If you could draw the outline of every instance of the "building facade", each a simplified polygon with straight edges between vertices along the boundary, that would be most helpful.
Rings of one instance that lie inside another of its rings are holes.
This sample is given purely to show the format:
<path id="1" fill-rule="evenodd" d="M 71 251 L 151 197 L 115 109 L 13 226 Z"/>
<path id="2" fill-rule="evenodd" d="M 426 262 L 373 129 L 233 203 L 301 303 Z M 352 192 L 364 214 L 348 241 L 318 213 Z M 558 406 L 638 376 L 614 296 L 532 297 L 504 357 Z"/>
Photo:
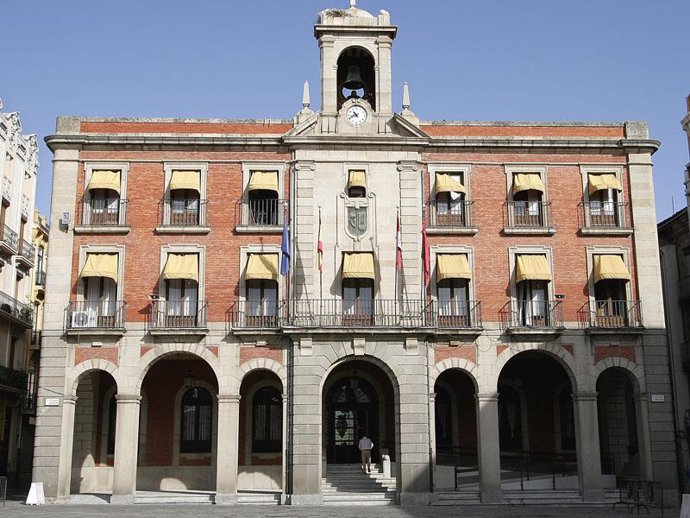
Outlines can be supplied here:
<path id="1" fill-rule="evenodd" d="M 365 432 L 374 440 L 373 460 L 390 469 L 396 502 L 433 502 L 442 492 L 455 489 L 483 502 L 502 502 L 520 483 L 521 466 L 547 474 L 558 464 L 565 486 L 580 501 L 602 501 L 616 474 L 659 480 L 672 492 L 677 486 L 671 394 L 656 233 L 651 157 L 658 146 L 644 123 L 421 122 L 412 111 L 407 85 L 400 114 L 393 111 L 391 52 L 397 30 L 386 11 L 373 15 L 352 5 L 321 12 L 314 29 L 321 54 L 321 107 L 314 113 L 307 84 L 301 110 L 294 120 L 130 119 L 59 117 L 55 134 L 45 139 L 55 155 L 50 237 L 51 263 L 47 280 L 34 475 L 49 496 L 64 499 L 75 493 L 112 493 L 111 502 L 133 502 L 139 490 L 206 490 L 220 503 L 241 501 L 244 491 L 275 491 L 293 505 L 332 502 L 327 479 L 340 467 L 359 462 L 358 440 Z M 458 482 L 455 467 L 470 475 Z"/>
<path id="2" fill-rule="evenodd" d="M 33 425 L 28 422 L 33 411 L 31 399 L 28 395 L 28 364 L 32 337 L 33 309 L 31 304 L 33 267 L 35 259 L 32 238 L 34 204 L 38 162 L 36 136 L 23 134 L 18 113 L 0 113 L 0 177 L 2 184 L 2 199 L 0 207 L 0 227 L 2 234 L 0 242 L 0 476 L 7 476 L 10 487 L 20 486 L 30 480 L 31 451 L 30 442 L 27 446 L 23 440 L 33 432 Z"/>

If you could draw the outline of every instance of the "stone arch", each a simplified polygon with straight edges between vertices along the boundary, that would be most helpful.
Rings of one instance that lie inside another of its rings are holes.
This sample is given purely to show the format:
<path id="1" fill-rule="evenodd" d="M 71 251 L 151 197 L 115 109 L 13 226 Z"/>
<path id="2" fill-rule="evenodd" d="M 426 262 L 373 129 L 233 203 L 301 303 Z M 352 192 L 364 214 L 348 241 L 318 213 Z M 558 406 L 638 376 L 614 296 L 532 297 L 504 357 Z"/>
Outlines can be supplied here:
<path id="1" fill-rule="evenodd" d="M 595 385 L 603 373 L 610 368 L 619 368 L 625 371 L 633 385 L 634 390 L 637 394 L 646 392 L 646 387 L 643 370 L 641 366 L 625 358 L 619 357 L 610 357 L 601 360 L 594 365 L 594 379 Z"/>
<path id="2" fill-rule="evenodd" d="M 392 368 L 386 363 L 375 356 L 367 355 L 348 355 L 338 359 L 325 369 L 322 375 L 320 383 L 320 394 L 323 394 L 324 387 L 329 377 L 336 369 L 349 362 L 354 361 L 363 361 L 368 362 L 378 367 L 386 376 L 391 384 L 395 398 L 399 399 L 399 383 L 396 375 Z"/>
<path id="3" fill-rule="evenodd" d="M 440 375 L 449 370 L 460 370 L 471 379 L 475 389 L 475 392 L 478 392 L 479 388 L 476 372 L 476 365 L 473 363 L 461 358 L 447 358 L 433 365 L 430 370 L 430 387 L 434 387 Z"/>
<path id="4" fill-rule="evenodd" d="M 71 369 L 71 374 L 69 381 L 66 385 L 67 389 L 65 397 L 71 397 L 76 396 L 76 392 L 81 378 L 87 373 L 95 371 L 104 371 L 110 374 L 114 380 L 118 391 L 122 385 L 120 378 L 120 373 L 118 367 L 111 362 L 101 359 L 89 359 L 77 365 Z"/>
<path id="5" fill-rule="evenodd" d="M 541 352 L 554 359 L 564 370 L 570 381 L 573 393 L 577 393 L 583 386 L 582 380 L 578 380 L 576 374 L 577 370 L 575 365 L 573 356 L 566 350 L 557 343 L 549 342 L 551 343 L 531 344 L 513 344 L 498 356 L 496 364 L 495 377 L 492 383 L 492 390 L 497 390 L 498 381 L 503 370 L 508 361 L 522 353 L 530 351 Z"/>
<path id="6" fill-rule="evenodd" d="M 150 368 L 158 361 L 169 355 L 182 353 L 191 355 L 197 357 L 205 362 L 210 367 L 216 378 L 216 382 L 220 385 L 220 366 L 218 358 L 205 347 L 199 344 L 162 344 L 155 347 L 140 358 L 137 368 L 138 374 L 136 385 L 134 388 L 138 395 L 141 391 L 142 384 Z"/>
<path id="7" fill-rule="evenodd" d="M 287 369 L 281 364 L 272 359 L 264 358 L 254 358 L 240 365 L 241 379 L 232 379 L 231 393 L 239 393 L 240 387 L 245 378 L 252 372 L 258 370 L 266 370 L 271 372 L 278 377 L 282 385 L 282 391 L 286 391 L 287 379 Z"/>

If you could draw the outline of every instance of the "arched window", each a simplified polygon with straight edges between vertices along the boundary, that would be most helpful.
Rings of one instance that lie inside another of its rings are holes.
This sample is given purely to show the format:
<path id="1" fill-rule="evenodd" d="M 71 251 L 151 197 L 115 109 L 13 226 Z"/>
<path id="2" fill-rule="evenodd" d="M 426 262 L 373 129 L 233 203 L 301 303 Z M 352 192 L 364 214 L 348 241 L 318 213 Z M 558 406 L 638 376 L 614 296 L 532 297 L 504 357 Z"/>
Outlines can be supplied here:
<path id="1" fill-rule="evenodd" d="M 259 453 L 276 453 L 281 452 L 282 446 L 282 398 L 279 390 L 272 387 L 265 387 L 256 392 L 253 399 L 252 412 L 253 410 L 252 447 L 252 451 Z"/>
<path id="2" fill-rule="evenodd" d="M 180 453 L 211 453 L 212 407 L 212 399 L 210 393 L 202 387 L 194 387 L 186 391 L 182 399 Z"/>

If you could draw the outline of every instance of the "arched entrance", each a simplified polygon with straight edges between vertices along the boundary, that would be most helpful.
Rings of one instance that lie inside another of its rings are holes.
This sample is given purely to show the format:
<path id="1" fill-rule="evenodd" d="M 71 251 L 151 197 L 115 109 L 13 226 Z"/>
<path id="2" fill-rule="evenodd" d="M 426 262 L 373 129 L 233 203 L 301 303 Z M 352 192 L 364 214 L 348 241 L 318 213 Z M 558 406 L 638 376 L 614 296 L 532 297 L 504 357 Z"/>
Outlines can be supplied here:
<path id="1" fill-rule="evenodd" d="M 476 389 L 473 381 L 468 374 L 458 369 L 448 369 L 438 377 L 434 386 L 436 468 L 434 481 L 437 488 L 478 489 L 478 468 L 476 414 Z M 457 467 L 460 471 L 456 472 Z"/>
<path id="2" fill-rule="evenodd" d="M 617 367 L 612 367 L 604 371 L 597 380 L 597 401 L 602 473 L 628 477 L 637 477 L 641 475 L 638 441 L 638 421 L 634 396 L 635 392 L 630 374 L 624 369 Z"/>
<path id="3" fill-rule="evenodd" d="M 112 492 L 112 471 L 114 463 L 115 443 L 116 408 L 115 397 L 117 386 L 111 374 L 105 371 L 93 370 L 79 376 L 76 392 L 77 401 L 75 405 L 70 494 L 104 494 Z"/>
<path id="4" fill-rule="evenodd" d="M 574 489 L 578 488 L 576 445 L 576 430 L 572 395 L 573 391 L 569 375 L 561 364 L 548 354 L 538 351 L 525 351 L 511 358 L 502 369 L 498 382 L 499 403 L 498 408 L 502 479 L 502 488 L 507 489 Z"/>
<path id="5" fill-rule="evenodd" d="M 326 459 L 329 464 L 358 464 L 362 459 L 357 445 L 364 434 L 368 435 L 374 443 L 372 454 L 372 462 L 380 462 L 382 454 L 388 454 L 393 461 L 395 457 L 395 406 L 393 388 L 389 379 L 381 369 L 372 363 L 361 360 L 353 360 L 340 365 L 329 376 L 323 389 L 324 443 Z"/>
<path id="6" fill-rule="evenodd" d="M 142 397 L 140 415 L 137 479 L 137 490 L 157 491 L 161 490 L 176 491 L 192 490 L 213 491 L 216 485 L 217 415 L 218 384 L 212 369 L 207 363 L 196 356 L 186 353 L 174 353 L 162 357 L 150 367 L 142 383 Z"/>

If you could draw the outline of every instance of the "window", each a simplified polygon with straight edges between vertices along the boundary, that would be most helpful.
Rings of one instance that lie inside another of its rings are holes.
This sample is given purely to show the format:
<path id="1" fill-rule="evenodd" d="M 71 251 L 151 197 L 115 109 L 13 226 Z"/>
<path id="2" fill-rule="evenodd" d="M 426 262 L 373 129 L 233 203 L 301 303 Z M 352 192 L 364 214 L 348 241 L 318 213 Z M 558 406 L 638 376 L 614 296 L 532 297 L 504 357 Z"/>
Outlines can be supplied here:
<path id="1" fill-rule="evenodd" d="M 551 269 L 546 254 L 518 254 L 516 258 L 516 271 L 515 275 L 516 283 L 517 322 L 515 324 L 522 327 L 550 327 L 555 325 L 552 313 L 553 308 L 549 298 L 549 284 L 552 278 Z"/>
<path id="2" fill-rule="evenodd" d="M 469 285 L 472 275 L 467 253 L 438 253 L 436 257 L 436 284 L 438 299 L 438 305 L 439 325 L 443 327 L 468 327 L 471 323 L 471 314 L 469 291 Z"/>
<path id="3" fill-rule="evenodd" d="M 196 327 L 203 324 L 200 320 L 199 281 L 199 254 L 189 253 L 168 253 L 162 275 L 165 301 L 159 301 L 158 317 L 164 327 L 171 328 L 187 328 Z"/>
<path id="4" fill-rule="evenodd" d="M 118 284 L 120 267 L 119 262 L 119 253 L 87 253 L 85 258 L 84 265 L 80 273 L 81 289 L 83 300 L 72 303 L 69 326 L 73 328 L 113 328 L 122 326 L 120 310 L 121 306 L 118 302 Z"/>
<path id="5" fill-rule="evenodd" d="M 545 189 L 540 173 L 516 173 L 513 175 L 512 198 L 512 218 L 510 218 L 510 226 L 515 227 L 541 227 L 545 225 L 545 219 L 542 201 Z"/>
<path id="6" fill-rule="evenodd" d="M 250 327 L 277 327 L 278 305 L 279 253 L 252 253 L 248 255 L 245 273 L 245 284 L 246 324 Z"/>
<path id="7" fill-rule="evenodd" d="M 253 399 L 252 412 L 253 412 L 252 427 L 252 451 L 258 453 L 279 453 L 282 449 L 282 398 L 279 390 L 272 387 L 265 387 L 256 392 Z"/>
<path id="8" fill-rule="evenodd" d="M 115 323 L 117 288 L 115 281 L 107 277 L 88 277 L 84 279 L 85 285 L 85 307 L 90 319 L 95 318 L 96 327 L 114 327 Z"/>
<path id="9" fill-rule="evenodd" d="M 164 225 L 183 227 L 197 226 L 203 224 L 201 209 L 202 204 L 201 193 L 201 172 L 198 170 L 191 170 L 171 169 L 168 187 L 168 199 L 166 205 Z"/>
<path id="10" fill-rule="evenodd" d="M 82 221 L 83 225 L 100 226 L 113 226 L 124 225 L 124 193 L 126 188 L 127 164 L 99 164 L 97 165 L 87 165 L 85 171 L 86 183 Z"/>
<path id="11" fill-rule="evenodd" d="M 628 300 L 627 291 L 630 274 L 622 256 L 614 254 L 593 255 L 594 275 L 594 312 L 595 326 L 608 328 L 615 327 L 624 327 L 633 324 L 635 320 L 633 310 L 634 304 Z"/>
<path id="12" fill-rule="evenodd" d="M 449 173 L 436 173 L 435 180 L 435 204 L 432 204 L 432 217 L 435 216 L 432 220 L 432 225 L 441 226 L 466 226 L 465 209 L 466 188 L 463 184 L 463 177 L 462 173 L 453 174 Z"/>
<path id="13" fill-rule="evenodd" d="M 199 387 L 193 387 L 186 391 L 181 402 L 181 430 L 180 453 L 211 453 L 212 423 L 212 400 L 211 395 L 206 389 Z"/>
<path id="14" fill-rule="evenodd" d="M 91 212 L 89 216 L 89 223 L 92 225 L 117 225 L 119 222 L 119 194 L 115 191 L 111 189 L 93 189 L 91 192 Z"/>
<path id="15" fill-rule="evenodd" d="M 616 227 L 620 226 L 619 203 L 619 194 L 622 189 L 620 182 L 615 174 L 611 173 L 588 173 L 588 180 L 589 210 L 589 226 L 596 227 Z"/>
<path id="16" fill-rule="evenodd" d="M 348 178 L 347 193 L 350 198 L 366 198 L 366 172 L 363 170 L 350 170 L 348 173 Z"/>
<path id="17" fill-rule="evenodd" d="M 342 284 L 343 324 L 348 325 L 371 325 L 373 318 L 373 301 L 375 274 L 374 269 L 374 256 L 370 253 L 345 253 L 343 260 L 343 273 Z"/>
<path id="18" fill-rule="evenodd" d="M 283 208 L 279 199 L 278 171 L 252 171 L 247 189 L 247 193 L 249 213 L 249 219 L 246 223 L 250 225 L 267 226 L 275 226 L 280 225 L 279 218 L 280 212 Z"/>

